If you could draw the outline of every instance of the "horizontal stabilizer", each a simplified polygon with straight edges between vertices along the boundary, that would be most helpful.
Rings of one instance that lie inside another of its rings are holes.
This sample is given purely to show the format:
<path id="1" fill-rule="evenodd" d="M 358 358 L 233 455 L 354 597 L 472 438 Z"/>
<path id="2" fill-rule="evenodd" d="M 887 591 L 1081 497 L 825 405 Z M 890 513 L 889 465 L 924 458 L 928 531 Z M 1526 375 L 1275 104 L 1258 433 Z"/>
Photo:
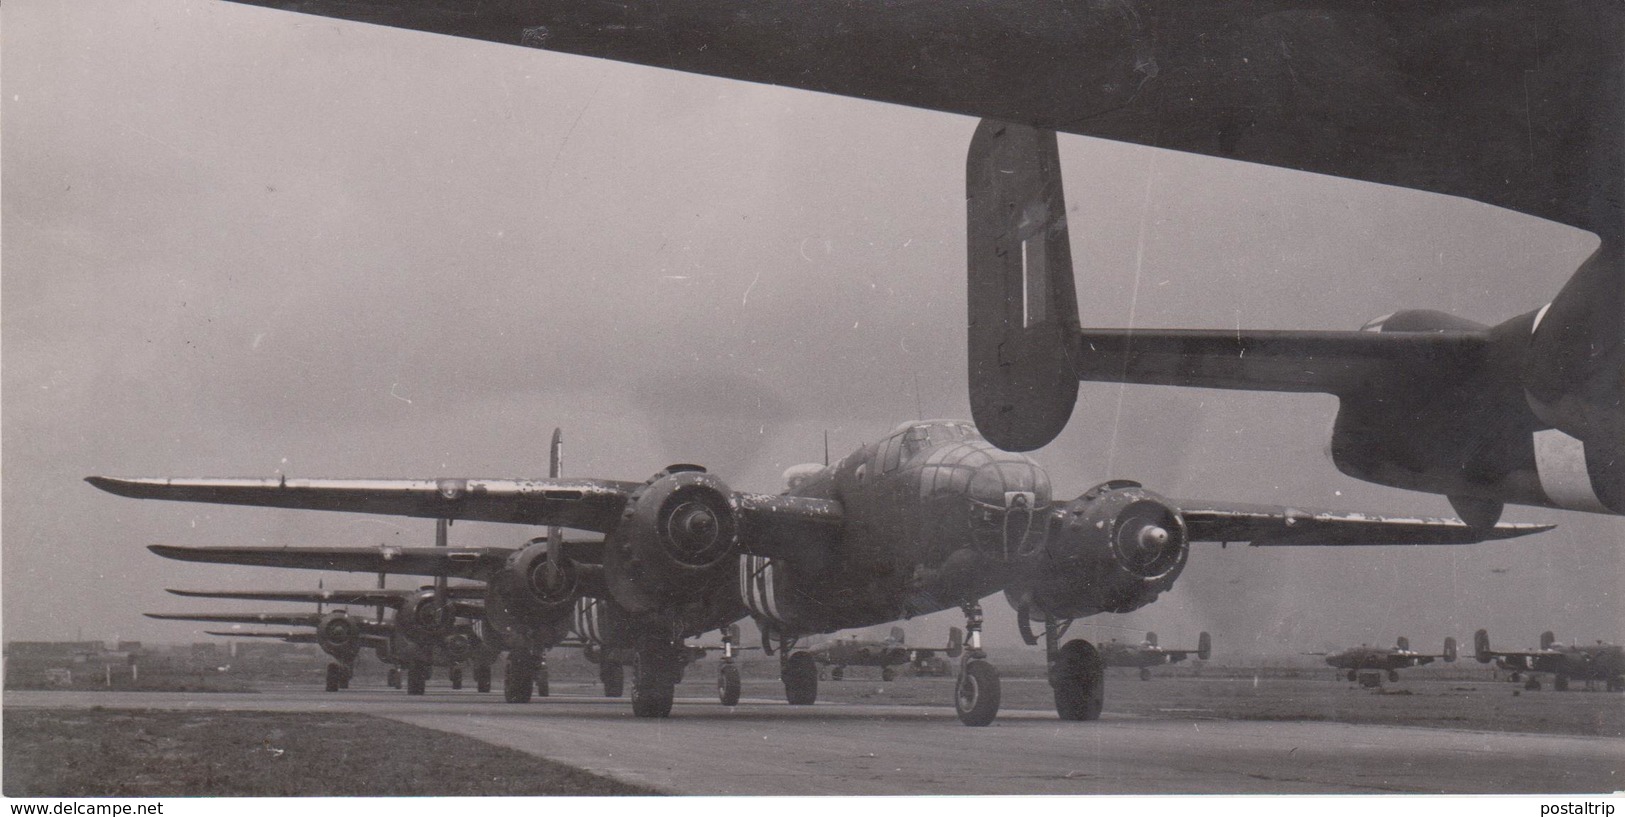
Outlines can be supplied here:
<path id="1" fill-rule="evenodd" d="M 1378 382 L 1421 378 L 1429 373 L 1473 371 L 1486 350 L 1489 336 L 1483 332 L 1397 332 L 1264 330 L 1086 329 L 1081 331 L 1073 362 L 1080 380 L 1265 391 L 1345 393 Z"/>
<path id="2" fill-rule="evenodd" d="M 1490 528 L 1470 526 L 1457 519 L 1387 516 L 1355 512 L 1303 509 L 1279 506 L 1218 504 L 1188 501 L 1179 503 L 1192 541 L 1248 543 L 1254 546 L 1331 546 L 1468 544 L 1524 536 L 1552 529 L 1555 525 L 1505 524 Z"/>

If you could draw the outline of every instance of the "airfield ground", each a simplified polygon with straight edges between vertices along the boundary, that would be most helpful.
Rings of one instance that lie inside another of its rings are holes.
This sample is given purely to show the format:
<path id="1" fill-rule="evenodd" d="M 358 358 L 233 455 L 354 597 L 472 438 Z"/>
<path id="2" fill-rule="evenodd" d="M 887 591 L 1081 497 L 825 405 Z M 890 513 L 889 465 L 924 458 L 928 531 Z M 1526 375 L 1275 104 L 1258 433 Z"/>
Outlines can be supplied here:
<path id="1" fill-rule="evenodd" d="M 1523 692 L 1507 682 L 1409 678 L 1378 692 L 1328 678 L 1159 677 L 1147 682 L 1113 670 L 1105 718 L 1093 724 L 1056 721 L 1042 678 L 1006 678 L 1001 718 L 987 730 L 960 727 L 951 710 L 949 678 L 905 678 L 882 684 L 873 670 L 851 670 L 847 680 L 822 682 L 818 707 L 788 707 L 777 679 L 747 672 L 744 702 L 733 710 L 721 707 L 713 697 L 714 662 L 691 667 L 671 720 L 647 722 L 631 717 L 629 701 L 602 698 L 594 682 L 555 679 L 552 696 L 526 705 L 504 704 L 499 693 L 454 692 L 434 682 L 421 699 L 368 683 L 331 695 L 314 686 L 264 686 L 259 694 L 16 691 L 6 693 L 6 794 L 17 794 L 28 768 L 54 769 L 83 778 L 45 777 L 61 793 L 113 792 L 82 787 L 91 779 L 139 782 L 149 794 L 197 793 L 198 764 L 176 764 L 167 779 L 150 759 L 187 756 L 237 764 L 216 774 L 210 794 L 637 793 L 601 781 L 584 790 L 552 788 L 555 772 L 523 765 L 545 758 L 646 790 L 674 793 L 745 794 L 1557 792 L 1617 791 L 1625 772 L 1625 696 L 1601 692 Z M 298 773 L 263 786 L 250 771 L 292 767 L 298 761 L 339 769 L 351 789 L 290 788 Z M 131 760 L 96 765 L 76 760 L 88 745 L 62 736 L 103 733 L 91 720 L 120 725 L 129 743 L 116 754 Z M 500 760 L 447 766 L 443 761 L 497 751 L 514 749 Z M 406 746 L 436 746 L 416 760 L 401 762 Z M 304 743 L 310 735 L 346 737 Z"/>

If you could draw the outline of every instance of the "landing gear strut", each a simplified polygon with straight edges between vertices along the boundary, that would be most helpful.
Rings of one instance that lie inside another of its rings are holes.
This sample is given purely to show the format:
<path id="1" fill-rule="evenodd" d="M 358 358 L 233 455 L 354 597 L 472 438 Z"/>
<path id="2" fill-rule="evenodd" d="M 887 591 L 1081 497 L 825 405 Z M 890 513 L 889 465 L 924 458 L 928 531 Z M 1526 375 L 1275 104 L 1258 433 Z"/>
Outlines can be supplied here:
<path id="1" fill-rule="evenodd" d="M 723 647 L 718 679 L 718 697 L 722 705 L 732 707 L 737 705 L 741 696 L 742 687 L 739 669 L 735 664 L 734 654 L 738 633 L 738 626 L 729 626 L 722 629 L 722 641 Z"/>
<path id="2" fill-rule="evenodd" d="M 325 688 L 327 692 L 337 692 L 344 686 L 344 667 L 336 662 L 331 662 L 326 665 Z"/>
<path id="3" fill-rule="evenodd" d="M 550 697 L 550 680 L 548 666 L 544 655 L 537 658 L 534 669 L 534 677 L 537 697 Z"/>
<path id="4" fill-rule="evenodd" d="M 966 646 L 955 688 L 955 709 L 962 723 L 968 726 L 986 726 L 992 723 L 999 709 L 1001 693 L 999 676 L 995 667 L 988 661 L 982 649 L 981 634 L 983 615 L 979 604 L 973 602 L 962 607 L 966 617 Z"/>
<path id="5" fill-rule="evenodd" d="M 1053 690 L 1056 709 L 1061 720 L 1086 721 L 1099 719 L 1103 707 L 1105 674 L 1104 660 L 1094 645 L 1083 639 L 1074 639 L 1061 645 L 1060 640 L 1072 622 L 1046 621 L 1044 634 L 1048 667 L 1048 678 Z"/>

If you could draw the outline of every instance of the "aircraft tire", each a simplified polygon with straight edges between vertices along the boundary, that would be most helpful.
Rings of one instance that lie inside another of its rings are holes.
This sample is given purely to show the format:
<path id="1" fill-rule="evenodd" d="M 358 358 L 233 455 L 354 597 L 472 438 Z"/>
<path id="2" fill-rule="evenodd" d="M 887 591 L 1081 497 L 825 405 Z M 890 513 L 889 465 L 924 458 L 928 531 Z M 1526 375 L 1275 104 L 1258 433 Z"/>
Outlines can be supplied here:
<path id="1" fill-rule="evenodd" d="M 489 693 L 492 689 L 492 667 L 487 664 L 478 664 L 473 669 L 473 675 L 477 691 L 481 693 Z"/>
<path id="2" fill-rule="evenodd" d="M 536 689 L 536 695 L 539 697 L 550 697 L 550 678 L 548 668 L 545 663 L 536 668 L 534 676 Z"/>
<path id="3" fill-rule="evenodd" d="M 1105 674 L 1104 662 L 1093 645 L 1083 639 L 1073 639 L 1060 649 L 1050 668 L 1050 683 L 1053 688 L 1057 713 L 1062 720 L 1085 721 L 1099 719 L 1103 707 Z"/>
<path id="4" fill-rule="evenodd" d="M 1152 674 L 1148 667 L 1141 667 L 1139 670 L 1139 677 L 1141 681 L 1147 681 L 1151 680 Z"/>
<path id="5" fill-rule="evenodd" d="M 829 676 L 831 681 L 840 681 L 844 679 L 844 668 L 837 667 L 830 670 Z"/>
<path id="6" fill-rule="evenodd" d="M 1387 680 L 1396 684 L 1399 680 L 1399 675 L 1397 671 L 1391 669 L 1387 671 Z"/>
<path id="7" fill-rule="evenodd" d="M 955 708 L 961 722 L 967 726 L 978 727 L 990 725 L 996 717 L 1000 703 L 1001 693 L 999 676 L 995 667 L 985 660 L 975 659 L 966 663 L 956 682 L 955 691 Z"/>
<path id="8" fill-rule="evenodd" d="M 1524 682 L 1524 689 L 1528 691 L 1539 691 L 1541 688 L 1541 683 L 1538 678 L 1531 676 Z"/>
<path id="9" fill-rule="evenodd" d="M 463 671 L 461 667 L 453 667 L 448 670 L 448 676 L 452 690 L 461 690 L 463 685 Z"/>
<path id="10" fill-rule="evenodd" d="M 722 666 L 719 672 L 718 683 L 718 693 L 721 704 L 725 706 L 732 707 L 737 705 L 741 697 L 742 687 L 739 671 L 737 667 L 730 664 Z"/>
<path id="11" fill-rule="evenodd" d="M 399 667 L 392 667 L 388 670 L 387 679 L 387 685 L 391 688 L 400 689 L 402 685 L 402 675 Z"/>
<path id="12" fill-rule="evenodd" d="M 639 650 L 633 674 L 632 702 L 634 715 L 641 718 L 667 718 L 671 712 L 680 669 L 677 656 L 670 648 Z"/>
<path id="13" fill-rule="evenodd" d="M 509 703 L 527 703 L 531 700 L 534 683 L 533 668 L 531 662 L 523 658 L 517 659 L 511 655 L 505 663 L 504 674 L 504 700 Z"/>
<path id="14" fill-rule="evenodd" d="M 803 651 L 799 651 L 789 655 L 786 659 L 781 671 L 787 702 L 792 705 L 811 705 L 816 702 L 818 685 L 818 673 L 816 664 L 811 654 Z"/>
<path id="15" fill-rule="evenodd" d="M 883 667 L 881 673 L 881 679 L 885 682 L 890 682 L 895 680 L 897 676 L 897 673 L 895 669 L 891 667 Z"/>
<path id="16" fill-rule="evenodd" d="M 1606 689 L 1610 692 L 1616 692 L 1625 691 L 1625 677 L 1610 677 L 1606 683 Z"/>
<path id="17" fill-rule="evenodd" d="M 341 669 L 340 682 L 339 686 L 341 690 L 347 690 L 350 686 L 353 675 L 353 667 L 346 665 L 340 665 Z"/>
<path id="18" fill-rule="evenodd" d="M 426 687 L 430 672 L 428 666 L 421 664 L 413 664 L 408 667 L 406 675 L 406 691 L 409 696 L 420 696 L 426 694 Z"/>
<path id="19" fill-rule="evenodd" d="M 330 663 L 326 665 L 325 690 L 330 693 L 339 691 L 341 684 L 342 667 L 335 663 Z"/>
<path id="20" fill-rule="evenodd" d="M 1346 680 L 1352 683 L 1358 681 L 1358 670 L 1351 669 L 1346 672 Z"/>
<path id="21" fill-rule="evenodd" d="M 623 665 L 617 662 L 605 660 L 599 666 L 599 673 L 605 696 L 612 698 L 619 698 L 624 696 L 624 688 L 625 682 Z"/>
<path id="22" fill-rule="evenodd" d="M 1569 680 L 1567 676 L 1561 675 L 1555 675 L 1553 682 L 1553 687 L 1554 691 L 1563 692 L 1569 690 Z"/>

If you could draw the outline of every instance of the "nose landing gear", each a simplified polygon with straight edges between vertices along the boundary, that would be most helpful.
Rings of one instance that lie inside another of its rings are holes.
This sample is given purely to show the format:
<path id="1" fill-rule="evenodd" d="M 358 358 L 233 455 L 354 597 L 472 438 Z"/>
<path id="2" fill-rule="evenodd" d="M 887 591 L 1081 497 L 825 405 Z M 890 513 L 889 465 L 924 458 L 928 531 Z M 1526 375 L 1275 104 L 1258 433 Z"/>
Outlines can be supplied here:
<path id="1" fill-rule="evenodd" d="M 1103 707 L 1105 678 L 1105 663 L 1097 648 L 1085 639 L 1074 639 L 1061 645 L 1060 640 L 1070 626 L 1070 621 L 1059 622 L 1051 620 L 1045 622 L 1045 644 L 1048 663 L 1048 679 L 1053 691 L 1057 714 L 1062 720 L 1075 721 L 1099 720 Z"/>
<path id="2" fill-rule="evenodd" d="M 955 687 L 955 708 L 961 722 L 968 726 L 986 726 L 992 723 L 998 712 L 1001 695 L 999 675 L 995 667 L 987 660 L 981 644 L 983 617 L 979 604 L 973 602 L 962 607 L 966 617 L 966 645 Z"/>
<path id="3" fill-rule="evenodd" d="M 722 653 L 718 679 L 718 697 L 722 705 L 730 707 L 736 706 L 740 700 L 742 688 L 739 670 L 735 663 L 734 653 L 739 635 L 737 624 L 722 628 Z"/>

